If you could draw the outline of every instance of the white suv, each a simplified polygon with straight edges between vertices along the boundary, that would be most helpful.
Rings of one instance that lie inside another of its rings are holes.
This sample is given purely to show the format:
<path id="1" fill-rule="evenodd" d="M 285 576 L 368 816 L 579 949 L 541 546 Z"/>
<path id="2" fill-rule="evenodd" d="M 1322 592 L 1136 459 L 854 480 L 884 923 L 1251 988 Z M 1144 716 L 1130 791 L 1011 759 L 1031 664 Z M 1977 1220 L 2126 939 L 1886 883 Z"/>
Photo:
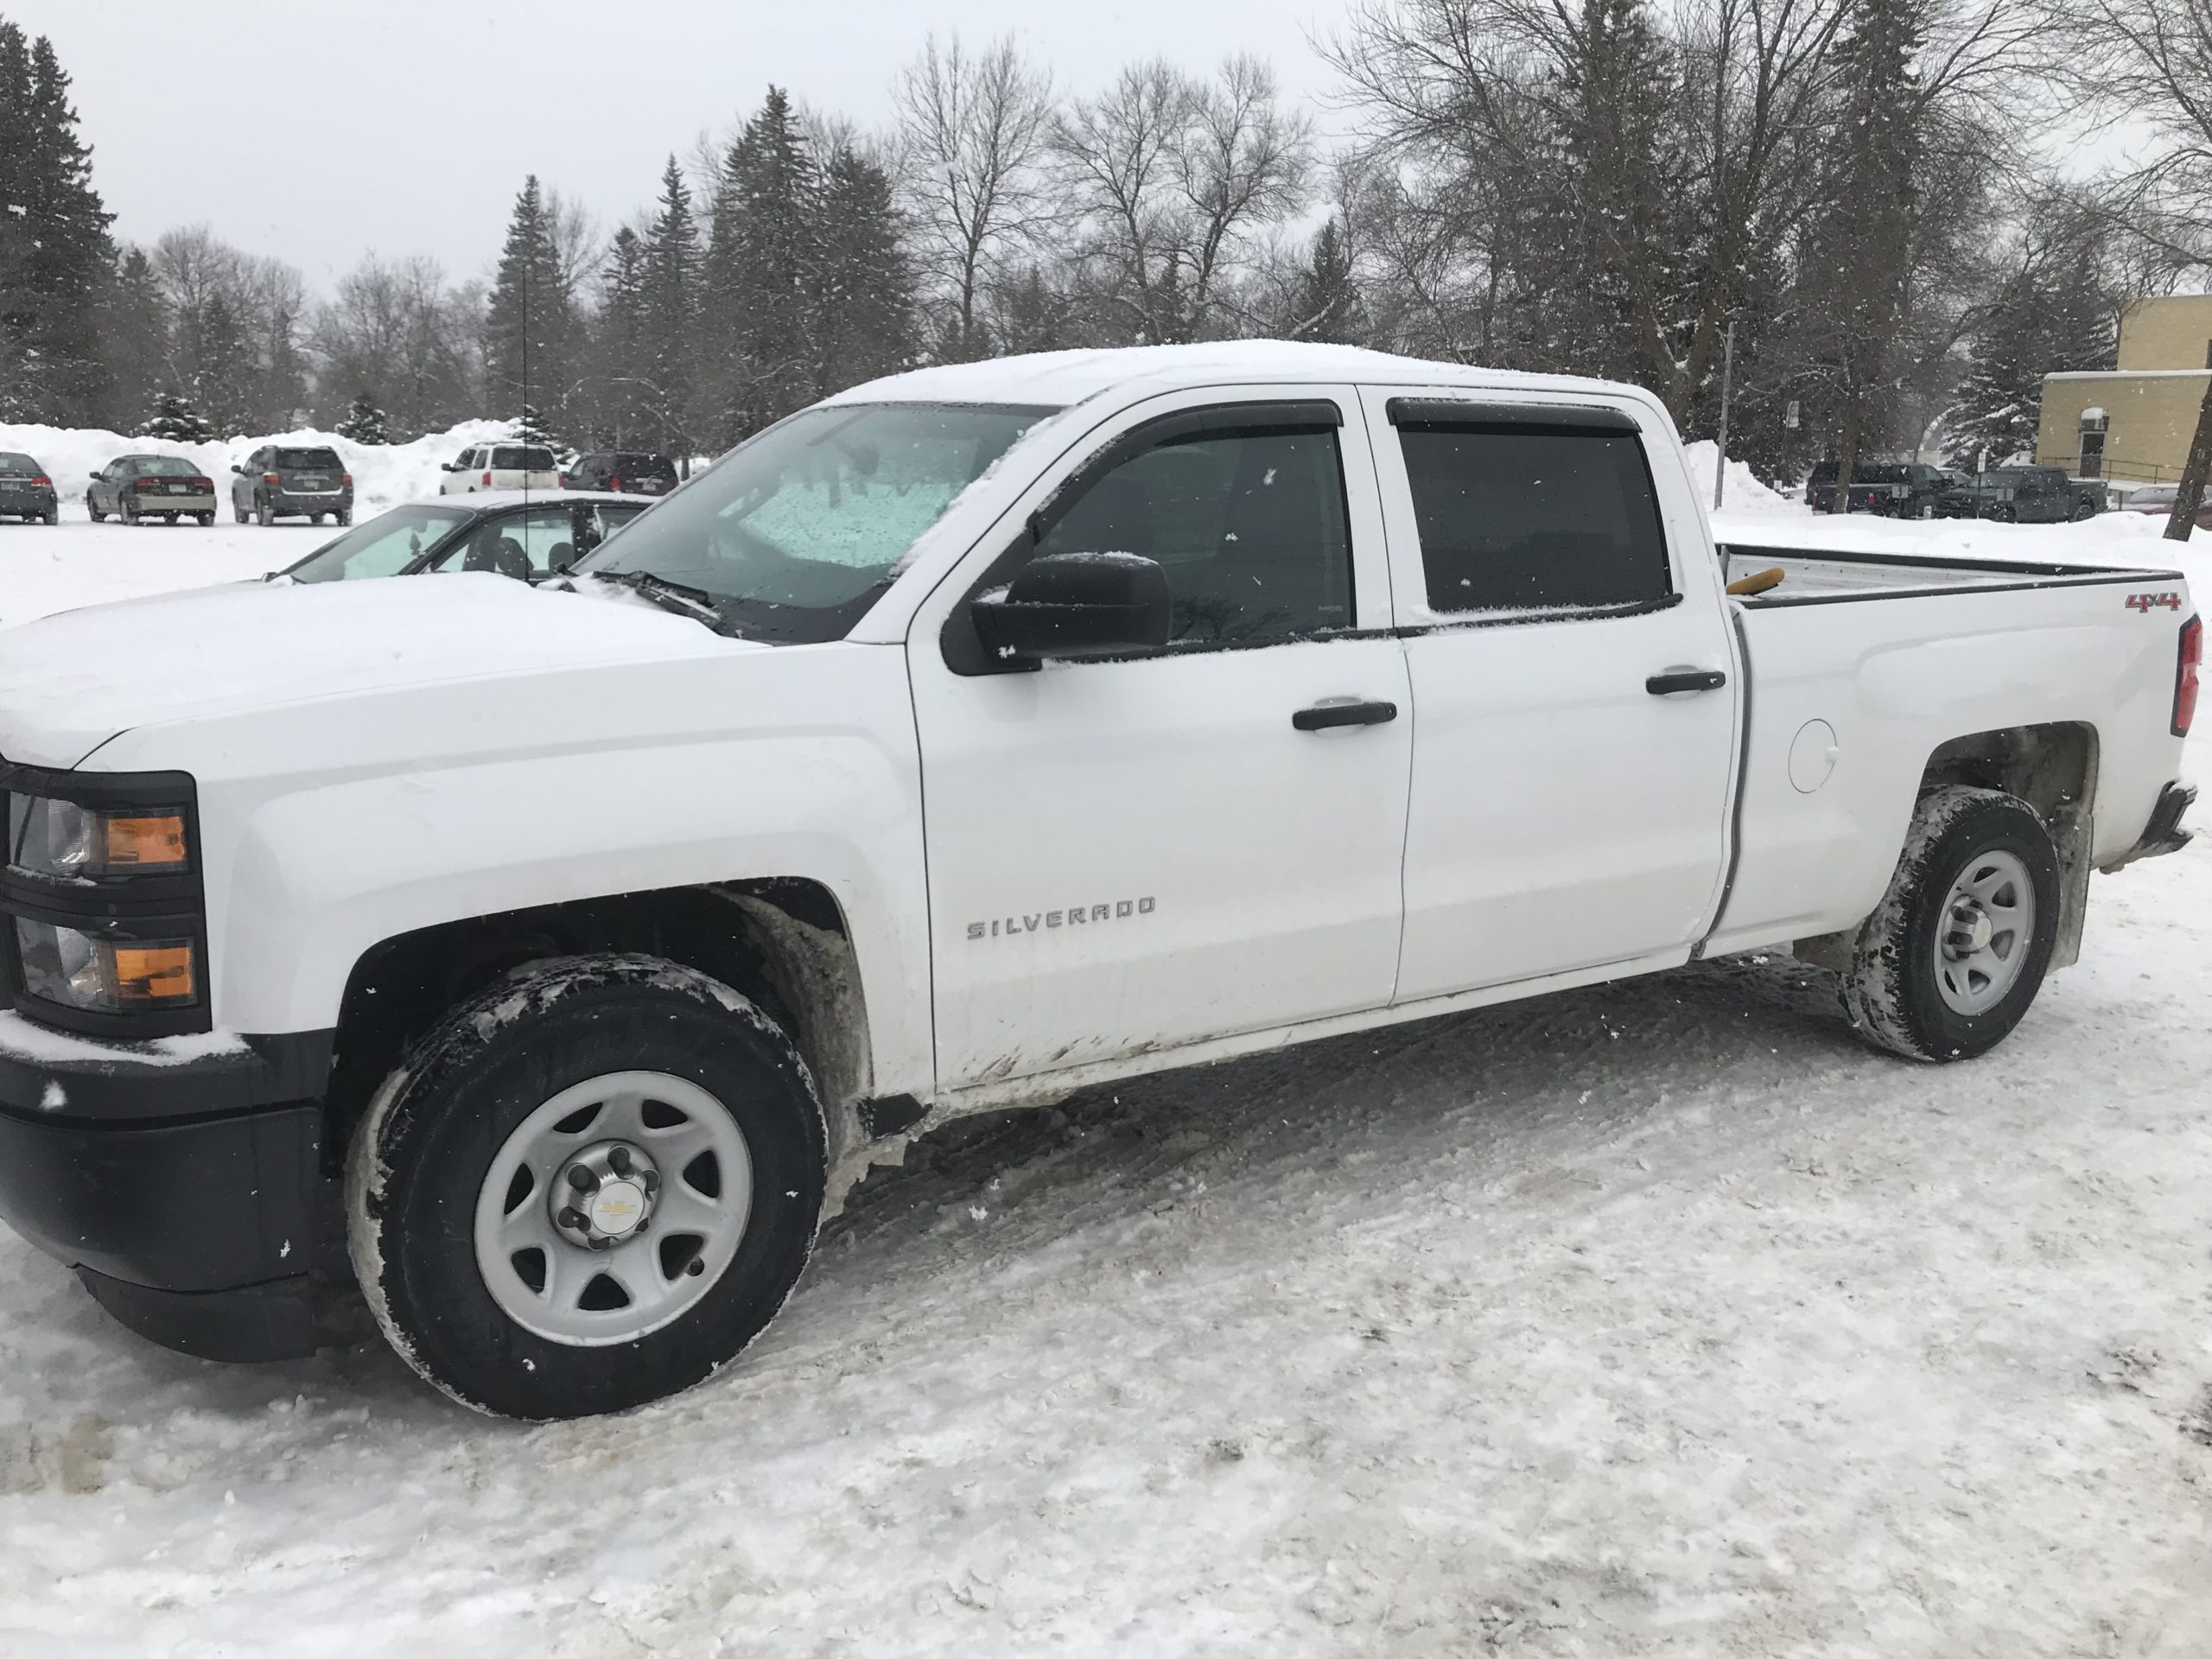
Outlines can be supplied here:
<path id="1" fill-rule="evenodd" d="M 543 446 L 506 443 L 477 446 L 466 450 L 442 468 L 448 475 L 440 481 L 440 494 L 475 493 L 488 490 L 554 489 L 559 486 L 559 474 L 553 450 Z"/>

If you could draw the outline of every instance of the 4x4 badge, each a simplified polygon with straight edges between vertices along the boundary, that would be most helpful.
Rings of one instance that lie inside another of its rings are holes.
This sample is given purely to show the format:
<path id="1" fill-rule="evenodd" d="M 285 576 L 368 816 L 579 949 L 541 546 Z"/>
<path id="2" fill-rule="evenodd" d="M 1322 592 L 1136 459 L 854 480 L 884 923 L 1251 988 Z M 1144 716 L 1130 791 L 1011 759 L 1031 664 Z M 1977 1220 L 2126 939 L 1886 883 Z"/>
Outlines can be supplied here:
<path id="1" fill-rule="evenodd" d="M 2141 593 L 2131 594 L 2126 599 L 2126 607 L 2147 616 L 2152 610 L 2161 607 L 2177 612 L 2181 607 L 2178 593 L 2168 591 L 2160 593 Z"/>

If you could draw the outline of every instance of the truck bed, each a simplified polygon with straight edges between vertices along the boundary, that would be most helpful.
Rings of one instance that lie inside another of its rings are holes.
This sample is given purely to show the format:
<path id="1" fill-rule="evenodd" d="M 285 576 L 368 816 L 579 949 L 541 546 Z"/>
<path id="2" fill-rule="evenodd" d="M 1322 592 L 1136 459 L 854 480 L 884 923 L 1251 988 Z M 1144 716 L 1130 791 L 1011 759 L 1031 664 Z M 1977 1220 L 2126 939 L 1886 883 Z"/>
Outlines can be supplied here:
<path id="1" fill-rule="evenodd" d="M 1725 581 L 1732 581 L 1765 569 L 1780 568 L 1786 573 L 1783 582 L 1764 593 L 1737 601 L 1748 608 L 1765 608 L 1877 599 L 2181 579 L 2173 569 L 2079 565 L 2022 561 L 1949 561 L 1916 556 L 1733 543 L 1719 546 Z"/>

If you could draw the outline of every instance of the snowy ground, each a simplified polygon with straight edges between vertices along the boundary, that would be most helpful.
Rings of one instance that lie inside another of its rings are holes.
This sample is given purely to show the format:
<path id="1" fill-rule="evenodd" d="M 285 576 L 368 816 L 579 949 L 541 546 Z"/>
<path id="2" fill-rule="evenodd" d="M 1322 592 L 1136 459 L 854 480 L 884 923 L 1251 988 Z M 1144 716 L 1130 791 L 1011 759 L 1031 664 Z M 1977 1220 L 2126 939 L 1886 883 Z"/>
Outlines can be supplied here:
<path id="1" fill-rule="evenodd" d="M 861 1187 L 779 1323 L 719 1382 L 619 1421 L 525 1429 L 461 1414 L 369 1340 L 290 1366 L 225 1369 L 173 1356 L 124 1334 L 54 1264 L 0 1234 L 0 1652 L 92 1656 L 672 1655 L 1469 1655 L 2201 1656 L 2212 1648 L 2212 844 L 2096 882 L 2082 965 L 2055 980 L 2014 1039 L 1978 1064 L 1916 1068 L 1858 1047 L 1815 976 L 1785 960 L 1735 961 L 1123 1087 L 1046 1113 L 969 1124 Z M 154 582 L 255 574 L 315 532 L 64 527 L 0 533 L 0 618 Z M 2075 534 L 1967 527 L 2040 552 Z"/>

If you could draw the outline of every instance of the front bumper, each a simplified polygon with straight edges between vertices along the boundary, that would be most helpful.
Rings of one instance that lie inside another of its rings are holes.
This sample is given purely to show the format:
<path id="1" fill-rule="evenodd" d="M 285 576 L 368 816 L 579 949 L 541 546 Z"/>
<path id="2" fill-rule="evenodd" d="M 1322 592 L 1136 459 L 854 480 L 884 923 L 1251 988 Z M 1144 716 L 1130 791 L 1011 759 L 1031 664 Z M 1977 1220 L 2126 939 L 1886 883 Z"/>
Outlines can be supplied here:
<path id="1" fill-rule="evenodd" d="M 0 1215 L 35 1247 L 75 1269 L 100 1302 L 128 1326 L 171 1348 L 214 1359 L 272 1359 L 308 1354 L 314 1344 L 308 1274 L 314 1264 L 322 1116 L 319 1101 L 328 1074 L 331 1033 L 247 1040 L 237 1050 L 179 1061 L 159 1045 L 124 1045 L 70 1038 L 0 1014 Z"/>

